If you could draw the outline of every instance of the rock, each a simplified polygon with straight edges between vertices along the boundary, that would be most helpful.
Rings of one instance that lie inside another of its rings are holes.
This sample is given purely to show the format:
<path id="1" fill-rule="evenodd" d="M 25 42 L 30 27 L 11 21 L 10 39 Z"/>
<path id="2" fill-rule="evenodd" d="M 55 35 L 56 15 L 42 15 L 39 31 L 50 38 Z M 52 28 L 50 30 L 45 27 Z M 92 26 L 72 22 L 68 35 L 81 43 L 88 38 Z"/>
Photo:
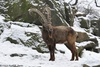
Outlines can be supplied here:
<path id="1" fill-rule="evenodd" d="M 4 23 L 0 22 L 0 36 L 2 34 L 5 28 L 10 29 L 11 27 L 10 23 Z"/>
<path id="2" fill-rule="evenodd" d="M 96 66 L 91 66 L 94 67 L 100 67 L 100 65 L 94 65 Z"/>
<path id="3" fill-rule="evenodd" d="M 99 53 L 100 53 L 100 48 L 96 48 L 95 47 L 94 52 Z"/>
<path id="4" fill-rule="evenodd" d="M 30 36 L 32 37 L 25 42 L 23 42 L 24 45 L 30 47 L 32 47 L 32 49 L 36 50 L 40 53 L 48 53 L 49 51 L 46 44 L 44 42 L 41 36 L 38 34 L 36 33 L 26 32 L 24 33 L 28 36 Z"/>
<path id="5" fill-rule="evenodd" d="M 28 18 L 31 16 L 28 14 L 28 9 L 33 5 L 29 4 L 29 1 L 23 0 L 18 0 L 20 1 L 15 2 L 17 1 L 3 1 L 6 2 L 4 6 L 5 6 L 6 10 L 4 13 L 6 17 L 5 21 L 9 21 L 10 20 L 15 21 L 19 21 L 28 22 L 32 21 L 32 18 Z M 10 2 L 11 2 L 11 3 L 10 4 Z"/>
<path id="6" fill-rule="evenodd" d="M 97 23 L 97 27 L 99 31 L 98 34 L 99 37 L 100 35 L 100 17 Z"/>
<path id="7" fill-rule="evenodd" d="M 76 41 L 79 42 L 81 42 L 89 40 L 89 35 L 88 37 L 87 33 L 83 32 L 76 32 L 78 33 L 78 37 Z"/>
<path id="8" fill-rule="evenodd" d="M 46 44 L 45 43 L 41 43 L 37 46 L 31 48 L 34 49 L 38 51 L 40 53 L 49 53 L 49 51 Z"/>
<path id="9" fill-rule="evenodd" d="M 85 41 L 87 42 L 83 41 L 85 42 L 81 42 L 78 46 L 77 44 L 78 50 L 77 48 L 78 54 L 81 58 L 84 48 L 85 49 L 89 51 L 93 51 L 96 52 L 97 50 L 96 49 L 97 45 L 92 41 Z M 81 44 L 82 43 L 82 46 Z M 84 44 L 83 45 L 83 43 L 84 43 Z M 99 49 L 98 50 L 99 52 Z"/>
<path id="10" fill-rule="evenodd" d="M 83 64 L 83 67 L 91 67 L 86 64 Z"/>
<path id="11" fill-rule="evenodd" d="M 81 57 L 83 53 L 82 50 L 83 52 L 84 48 L 82 45 L 81 47 L 77 47 L 79 48 L 77 49 L 79 57 Z"/>
<path id="12" fill-rule="evenodd" d="M 96 45 L 97 46 L 98 46 L 98 42 L 97 38 L 90 38 L 89 41 L 93 41 Z"/>
<path id="13" fill-rule="evenodd" d="M 94 50 L 96 46 L 96 44 L 95 43 L 91 41 L 91 42 L 84 46 L 84 49 L 91 51 L 95 51 Z"/>
<path id="14" fill-rule="evenodd" d="M 22 57 L 26 55 L 27 54 L 19 54 L 15 53 L 10 55 L 12 57 L 17 57 L 15 56 Z"/>
<path id="15" fill-rule="evenodd" d="M 97 36 L 99 36 L 100 34 L 100 19 L 93 19 L 89 22 L 91 22 L 92 31 L 92 35 L 93 34 Z"/>
<path id="16" fill-rule="evenodd" d="M 15 40 L 9 37 L 8 36 L 6 40 L 12 42 L 10 43 L 18 44 L 20 43 L 16 41 L 18 40 Z"/>
<path id="17" fill-rule="evenodd" d="M 82 18 L 78 18 L 81 20 L 80 23 L 81 24 L 80 27 L 84 28 L 89 29 L 89 20 Z"/>
<path id="18" fill-rule="evenodd" d="M 65 22 L 61 20 L 62 17 L 58 15 L 57 16 L 57 11 L 55 10 L 53 11 L 52 12 L 52 16 L 51 14 L 52 18 L 52 24 L 58 26 L 58 25 L 62 25 L 63 22 Z M 63 20 L 64 20 L 64 19 L 63 18 Z"/>
<path id="19" fill-rule="evenodd" d="M 67 25 L 68 25 L 66 21 L 66 18 L 70 17 L 69 16 L 65 18 L 64 4 L 62 2 L 60 5 L 61 0 L 60 3 L 58 0 L 54 1 L 56 0 L 38 0 L 40 1 L 36 0 L 33 1 L 29 0 L 30 1 L 26 0 L 18 0 L 17 2 L 15 1 L 4 1 L 4 5 L 3 5 L 5 9 L 6 7 L 6 11 L 5 12 L 2 8 L 1 10 L 5 13 L 3 13 L 6 18 L 5 21 L 10 21 L 8 20 L 12 21 L 16 21 L 27 22 L 36 24 L 41 25 L 41 21 L 42 22 L 40 18 L 36 13 L 32 13 L 32 16 L 29 15 L 28 9 L 34 7 L 32 8 L 36 8 L 39 9 L 42 13 L 42 11 L 45 5 L 46 6 L 47 5 L 52 8 L 51 11 L 52 15 L 52 19 L 53 25 L 64 25 L 62 24 Z M 69 14 L 73 12 L 69 11 Z M 71 16 L 70 20 L 72 18 Z M 74 22 L 74 17 L 73 20 Z"/>
<path id="20" fill-rule="evenodd" d="M 99 34 L 99 29 L 97 27 L 93 27 L 93 31 L 92 34 L 98 36 Z"/>
<path id="21" fill-rule="evenodd" d="M 33 46 L 37 46 L 44 41 L 40 38 L 42 38 L 38 33 L 26 32 L 25 31 L 25 35 L 28 37 L 30 37 L 26 42 L 20 41 L 22 42 L 24 42 L 22 43 L 26 46 L 30 46 L 28 47 Z M 36 42 L 37 44 L 38 45 L 35 44 Z"/>
<path id="22" fill-rule="evenodd" d="M 75 15 L 76 17 L 80 17 L 81 16 L 86 17 L 86 14 L 81 12 L 77 12 Z"/>

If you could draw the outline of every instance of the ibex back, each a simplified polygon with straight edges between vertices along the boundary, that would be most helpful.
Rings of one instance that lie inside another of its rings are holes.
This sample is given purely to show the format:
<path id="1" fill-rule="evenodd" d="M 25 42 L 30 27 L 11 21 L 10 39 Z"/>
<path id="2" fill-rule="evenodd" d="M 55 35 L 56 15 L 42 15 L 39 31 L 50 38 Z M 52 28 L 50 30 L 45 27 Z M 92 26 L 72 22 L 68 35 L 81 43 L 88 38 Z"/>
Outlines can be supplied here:
<path id="1" fill-rule="evenodd" d="M 76 60 L 78 60 L 78 56 L 75 44 L 77 36 L 77 34 L 71 27 L 61 26 L 52 26 L 51 22 L 51 18 L 50 14 L 51 16 L 50 8 L 48 7 L 46 7 L 45 10 L 47 13 L 47 18 L 44 16 L 42 12 L 41 12 L 37 9 L 33 8 L 29 9 L 29 14 L 32 15 L 31 13 L 34 12 L 38 13 L 41 17 L 43 19 L 44 23 L 42 23 L 43 28 L 42 31 L 42 35 L 43 39 L 47 45 L 50 52 L 50 59 L 48 60 L 53 61 L 55 60 L 55 56 L 54 51 L 55 53 L 55 47 L 57 43 L 61 43 L 65 44 L 66 47 L 71 51 L 72 55 L 71 61 L 72 59 L 73 61 L 75 56 L 76 56 Z"/>

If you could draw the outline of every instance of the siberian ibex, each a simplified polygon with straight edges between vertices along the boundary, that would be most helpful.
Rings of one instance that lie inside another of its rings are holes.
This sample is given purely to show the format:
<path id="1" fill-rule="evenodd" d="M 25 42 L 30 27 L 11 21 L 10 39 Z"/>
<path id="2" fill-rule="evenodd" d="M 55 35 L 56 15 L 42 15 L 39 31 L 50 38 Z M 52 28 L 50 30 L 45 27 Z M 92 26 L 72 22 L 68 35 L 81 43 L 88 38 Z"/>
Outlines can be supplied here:
<path id="1" fill-rule="evenodd" d="M 47 13 L 47 19 L 45 16 L 42 12 L 35 8 L 33 8 L 29 9 L 29 14 L 32 15 L 32 12 L 36 12 L 38 15 L 39 13 L 39 15 L 43 20 L 43 22 L 41 22 L 43 27 L 42 34 L 43 39 L 47 45 L 50 52 L 50 59 L 48 60 L 53 61 L 55 61 L 55 54 L 54 53 L 56 44 L 58 43 L 62 43 L 65 44 L 66 47 L 71 51 L 72 55 L 71 61 L 72 59 L 73 61 L 75 56 L 77 61 L 78 60 L 78 56 L 75 44 L 77 36 L 77 34 L 71 27 L 61 26 L 53 26 L 51 22 L 51 12 L 49 7 L 46 7 L 45 10 Z"/>

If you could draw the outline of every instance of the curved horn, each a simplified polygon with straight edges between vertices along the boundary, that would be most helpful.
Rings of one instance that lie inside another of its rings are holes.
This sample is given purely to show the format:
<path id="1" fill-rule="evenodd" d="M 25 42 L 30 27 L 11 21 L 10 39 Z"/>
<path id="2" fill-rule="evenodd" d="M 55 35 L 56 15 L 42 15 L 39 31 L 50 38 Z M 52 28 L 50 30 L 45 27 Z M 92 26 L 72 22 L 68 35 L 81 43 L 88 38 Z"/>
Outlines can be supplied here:
<path id="1" fill-rule="evenodd" d="M 32 15 L 32 12 L 35 12 L 40 15 L 44 22 L 45 23 L 47 23 L 48 22 L 46 18 L 43 14 L 43 13 L 38 10 L 39 9 L 33 8 L 31 8 L 28 10 L 30 15 Z M 42 24 L 43 24 L 43 23 L 42 22 Z"/>
<path id="2" fill-rule="evenodd" d="M 51 14 L 50 7 L 46 6 L 44 10 L 47 12 L 47 17 L 48 23 L 52 24 L 51 23 Z"/>

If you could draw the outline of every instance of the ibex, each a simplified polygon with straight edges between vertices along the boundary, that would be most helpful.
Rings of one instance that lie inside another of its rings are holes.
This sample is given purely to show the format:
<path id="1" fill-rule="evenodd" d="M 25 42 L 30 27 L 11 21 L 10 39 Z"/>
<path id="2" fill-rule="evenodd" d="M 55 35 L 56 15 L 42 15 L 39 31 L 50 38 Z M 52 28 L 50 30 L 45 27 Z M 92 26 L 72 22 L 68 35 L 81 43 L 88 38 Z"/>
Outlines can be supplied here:
<path id="1" fill-rule="evenodd" d="M 51 22 L 51 12 L 49 7 L 46 7 L 45 10 L 47 13 L 47 19 L 46 17 L 41 11 L 35 8 L 33 8 L 29 9 L 29 14 L 32 15 L 32 12 L 36 12 L 43 20 L 43 22 L 41 22 L 43 27 L 42 32 L 42 36 L 44 41 L 47 45 L 50 52 L 50 59 L 48 60 L 53 61 L 55 61 L 55 56 L 54 51 L 55 53 L 55 47 L 57 43 L 61 43 L 65 44 L 66 47 L 71 51 L 72 55 L 71 61 L 75 59 L 74 58 L 75 56 L 77 61 L 78 60 L 78 56 L 77 51 L 75 44 L 77 36 L 77 34 L 71 27 L 63 26 L 53 26 Z"/>

